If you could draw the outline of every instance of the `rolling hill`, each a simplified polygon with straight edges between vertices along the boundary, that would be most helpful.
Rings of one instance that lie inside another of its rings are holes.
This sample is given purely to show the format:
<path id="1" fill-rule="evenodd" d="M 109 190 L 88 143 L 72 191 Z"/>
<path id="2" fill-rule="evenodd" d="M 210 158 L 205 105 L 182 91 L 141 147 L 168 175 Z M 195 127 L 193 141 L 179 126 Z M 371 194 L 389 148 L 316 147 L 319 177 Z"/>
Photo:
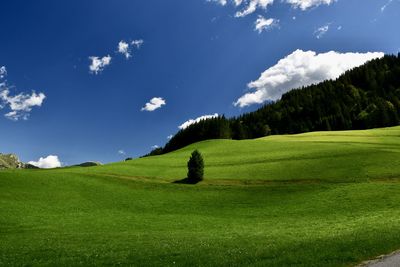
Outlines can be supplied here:
<path id="1" fill-rule="evenodd" d="M 210 183 L 222 180 L 251 181 L 314 180 L 341 181 L 352 181 L 365 180 L 371 178 L 383 178 L 400 177 L 400 159 L 397 154 L 400 150 L 400 127 L 392 127 L 369 130 L 325 132 L 317 132 L 294 135 L 280 135 L 248 140 L 209 140 L 193 144 L 174 152 L 159 156 L 146 157 L 129 161 L 110 164 L 94 168 L 90 168 L 85 171 L 91 173 L 145 177 L 149 179 L 156 179 L 168 182 L 184 178 L 186 174 L 186 163 L 191 152 L 195 149 L 199 149 L 204 156 L 206 165 L 205 174 L 206 181 Z M 69 171 L 81 173 L 85 170 L 80 169 L 73 169 Z"/>
<path id="2" fill-rule="evenodd" d="M 221 117 L 204 120 L 179 131 L 176 135 L 172 137 L 164 147 L 152 151 L 151 155 L 170 152 L 199 141 L 210 139 L 252 139 L 270 135 L 303 133 L 313 131 L 348 130 L 354 130 L 393 126 L 399 125 L 400 109 L 400 55 L 388 55 L 379 59 L 372 60 L 361 66 L 348 71 L 335 80 L 329 80 L 302 88 L 296 88 L 282 95 L 281 99 L 267 104 L 255 111 L 243 114 L 238 117 L 229 118 Z"/>
<path id="3" fill-rule="evenodd" d="M 359 131 L 319 132 L 296 135 L 273 136 L 251 140 L 211 140 L 197 143 L 168 154 L 94 167 L 74 167 L 50 170 L 0 170 L 0 266 L 40 265 L 57 266 L 130 265 L 145 266 L 229 265 L 236 266 L 349 266 L 399 248 L 400 203 L 400 159 L 400 127 Z M 172 183 L 185 177 L 186 171 L 185 165 L 190 153 L 195 147 L 203 153 L 206 165 L 205 181 L 195 186 Z"/>

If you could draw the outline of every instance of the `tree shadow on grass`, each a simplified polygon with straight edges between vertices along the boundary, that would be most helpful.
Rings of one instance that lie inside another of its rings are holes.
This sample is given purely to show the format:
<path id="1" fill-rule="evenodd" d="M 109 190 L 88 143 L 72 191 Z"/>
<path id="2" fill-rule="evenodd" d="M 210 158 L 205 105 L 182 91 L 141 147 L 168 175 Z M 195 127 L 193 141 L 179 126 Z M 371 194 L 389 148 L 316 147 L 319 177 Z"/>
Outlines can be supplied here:
<path id="1" fill-rule="evenodd" d="M 173 183 L 180 184 L 192 184 L 192 185 L 196 184 L 200 182 L 200 180 L 195 180 L 187 178 L 185 178 L 183 179 L 174 181 Z"/>

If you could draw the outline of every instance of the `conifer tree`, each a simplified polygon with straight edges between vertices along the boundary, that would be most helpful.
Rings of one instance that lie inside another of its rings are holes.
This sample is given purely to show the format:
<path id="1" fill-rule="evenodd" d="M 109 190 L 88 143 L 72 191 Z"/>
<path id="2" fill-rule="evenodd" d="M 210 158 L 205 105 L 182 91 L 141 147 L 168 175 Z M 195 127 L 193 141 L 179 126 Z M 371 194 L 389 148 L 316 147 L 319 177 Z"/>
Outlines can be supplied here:
<path id="1" fill-rule="evenodd" d="M 200 182 L 203 178 L 204 174 L 204 162 L 203 158 L 201 154 L 198 150 L 194 150 L 196 151 L 193 151 L 189 160 L 187 164 L 188 168 L 188 178 L 189 182 L 194 183 Z"/>

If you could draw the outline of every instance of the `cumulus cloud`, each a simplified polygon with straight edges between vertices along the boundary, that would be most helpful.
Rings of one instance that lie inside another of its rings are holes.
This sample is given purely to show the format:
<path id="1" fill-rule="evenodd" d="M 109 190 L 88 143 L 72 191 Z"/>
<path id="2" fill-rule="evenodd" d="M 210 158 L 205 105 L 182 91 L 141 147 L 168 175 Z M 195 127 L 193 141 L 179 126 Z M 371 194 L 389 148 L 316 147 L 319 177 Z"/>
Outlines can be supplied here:
<path id="1" fill-rule="evenodd" d="M 279 20 L 271 18 L 267 19 L 260 15 L 256 21 L 255 22 L 255 31 L 258 31 L 258 33 L 262 33 L 265 30 L 271 29 L 272 28 L 278 26 Z"/>
<path id="2" fill-rule="evenodd" d="M 6 82 L 2 82 L 0 85 L 0 110 L 7 107 L 9 110 L 9 112 L 5 114 L 5 117 L 12 120 L 17 121 L 20 119 L 27 120 L 33 107 L 40 107 L 46 97 L 44 93 L 37 93 L 33 90 L 31 94 L 27 93 L 20 93 L 16 95 L 11 95 L 11 94 Z M 0 67 L 0 75 L 1 79 L 5 78 L 7 74 L 7 71 L 5 67 Z"/>
<path id="3" fill-rule="evenodd" d="M 244 107 L 254 104 L 260 104 L 268 100 L 277 100 L 285 93 L 293 89 L 318 83 L 328 79 L 336 79 L 344 72 L 365 63 L 370 60 L 383 57 L 384 53 L 379 52 L 357 53 L 341 53 L 332 51 L 318 54 L 313 51 L 296 50 L 293 53 L 282 59 L 275 65 L 265 70 L 257 80 L 249 83 L 248 88 L 253 91 L 242 96 L 234 104 L 235 106 Z"/>
<path id="4" fill-rule="evenodd" d="M 103 71 L 105 67 L 111 64 L 112 57 L 109 55 L 108 55 L 101 58 L 96 56 L 89 57 L 89 59 L 91 62 L 90 66 L 89 67 L 91 73 L 96 74 L 97 74 Z"/>
<path id="5" fill-rule="evenodd" d="M 150 112 L 160 108 L 164 105 L 166 105 L 166 101 L 162 98 L 160 97 L 154 97 L 147 103 L 145 105 L 141 110 L 142 111 L 148 111 Z"/>
<path id="6" fill-rule="evenodd" d="M 191 125 L 199 122 L 203 120 L 209 119 L 212 118 L 216 118 L 220 115 L 216 113 L 212 115 L 204 115 L 199 117 L 195 119 L 190 119 L 179 126 L 177 127 L 182 130 L 185 129 Z"/>
<path id="7" fill-rule="evenodd" d="M 56 168 L 61 167 L 62 164 L 61 163 L 58 157 L 59 156 L 52 155 L 50 155 L 44 158 L 42 157 L 37 161 L 29 161 L 28 163 L 37 167 L 47 169 L 52 168 Z"/>
<path id="8" fill-rule="evenodd" d="M 329 30 L 330 26 L 330 23 L 327 24 L 319 28 L 315 31 L 314 30 L 314 34 L 318 40 L 319 39 L 322 38 Z"/>

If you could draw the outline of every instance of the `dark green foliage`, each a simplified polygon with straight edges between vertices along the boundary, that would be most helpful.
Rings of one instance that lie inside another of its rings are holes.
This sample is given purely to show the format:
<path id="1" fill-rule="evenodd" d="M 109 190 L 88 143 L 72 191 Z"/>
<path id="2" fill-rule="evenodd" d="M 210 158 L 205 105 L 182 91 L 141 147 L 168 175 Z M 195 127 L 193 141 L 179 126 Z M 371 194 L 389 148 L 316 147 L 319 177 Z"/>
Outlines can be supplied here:
<path id="1" fill-rule="evenodd" d="M 86 162 L 82 163 L 74 166 L 84 167 L 88 167 L 101 166 L 102 164 L 98 162 Z"/>
<path id="2" fill-rule="evenodd" d="M 158 147 L 154 149 L 149 153 L 141 157 L 143 157 L 154 156 L 163 154 L 163 148 L 160 148 Z"/>
<path id="3" fill-rule="evenodd" d="M 230 125 L 230 121 L 223 116 L 215 118 L 207 119 L 191 125 L 185 129 L 179 131 L 166 145 L 162 151 L 164 153 L 175 150 L 177 149 L 196 142 L 209 139 L 227 139 L 231 138 L 232 134 Z"/>
<path id="4" fill-rule="evenodd" d="M 164 148 L 156 151 L 160 153 L 166 153 L 199 141 L 210 139 L 248 139 L 257 138 L 273 134 L 292 134 L 313 131 L 363 129 L 399 125 L 400 107 L 400 56 L 387 56 L 380 59 L 373 60 L 362 66 L 346 72 L 335 81 L 329 80 L 319 84 L 293 90 L 283 95 L 279 101 L 267 104 L 256 111 L 233 118 L 227 119 L 223 116 L 216 118 L 204 120 L 190 126 L 180 131 L 166 144 Z"/>
<path id="5" fill-rule="evenodd" d="M 194 150 L 196 151 L 193 151 L 189 160 L 187 164 L 188 170 L 188 181 L 191 183 L 196 183 L 202 180 L 203 180 L 204 172 L 204 162 L 203 158 L 201 154 L 198 150 Z"/>

